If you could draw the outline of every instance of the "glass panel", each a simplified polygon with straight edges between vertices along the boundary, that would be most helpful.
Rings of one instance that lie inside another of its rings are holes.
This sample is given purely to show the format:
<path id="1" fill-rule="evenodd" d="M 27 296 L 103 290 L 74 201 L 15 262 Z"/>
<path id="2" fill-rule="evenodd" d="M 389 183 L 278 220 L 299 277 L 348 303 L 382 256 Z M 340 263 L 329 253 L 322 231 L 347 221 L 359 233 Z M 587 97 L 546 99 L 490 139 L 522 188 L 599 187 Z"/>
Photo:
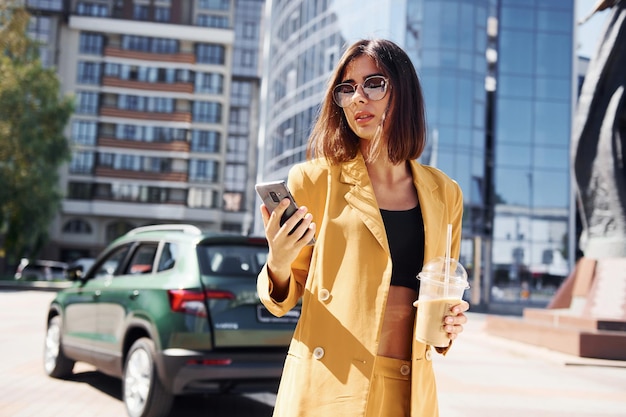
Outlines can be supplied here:
<path id="1" fill-rule="evenodd" d="M 537 38 L 536 65 L 536 71 L 538 75 L 560 76 L 568 79 L 571 72 L 572 50 L 572 39 L 571 35 L 547 34 L 538 33 Z"/>
<path id="2" fill-rule="evenodd" d="M 499 52 L 500 56 L 500 70 L 501 74 L 509 73 L 533 75 L 533 62 L 535 61 L 533 45 L 535 40 L 533 33 L 527 32 L 503 30 L 501 33 Z M 545 46 L 551 51 L 553 51 L 554 45 L 549 44 Z"/>
<path id="3" fill-rule="evenodd" d="M 495 178 L 495 200 L 497 204 L 499 202 L 504 204 L 526 206 L 530 203 L 530 188 L 529 186 L 531 177 L 528 169 L 502 168 L 497 168 Z"/>
<path id="4" fill-rule="evenodd" d="M 498 81 L 498 87 L 500 96 L 507 97 L 532 98 L 533 90 L 533 79 L 530 77 L 507 75 L 501 75 Z"/>
<path id="5" fill-rule="evenodd" d="M 537 101 L 535 104 L 535 127 L 534 131 L 535 143 L 540 144 L 550 144 L 568 146 L 570 139 L 570 104 L 565 102 L 553 102 Z"/>
<path id="6" fill-rule="evenodd" d="M 511 142 L 528 143 L 531 139 L 532 113 L 532 102 L 524 100 L 519 100 L 499 99 L 496 104 L 497 109 L 496 118 L 497 118 L 496 139 L 498 143 L 507 142 Z"/>
<path id="7" fill-rule="evenodd" d="M 533 9 L 512 7 L 502 7 L 501 12 L 501 25 L 508 28 L 533 30 L 535 26 L 534 10 Z"/>
<path id="8" fill-rule="evenodd" d="M 535 207 L 557 207 L 566 208 L 569 204 L 569 177 L 568 172 L 559 172 L 536 170 L 532 175 L 532 183 L 533 187 L 532 192 L 532 200 Z"/>
<path id="9" fill-rule="evenodd" d="M 526 168 L 531 165 L 531 147 L 528 145 L 520 145 L 499 143 L 496 148 L 496 157 L 495 162 L 497 167 L 515 167 Z"/>
<path id="10" fill-rule="evenodd" d="M 569 148 L 550 148 L 535 146 L 533 152 L 534 167 L 544 168 L 561 171 L 568 171 L 570 160 L 570 153 Z"/>

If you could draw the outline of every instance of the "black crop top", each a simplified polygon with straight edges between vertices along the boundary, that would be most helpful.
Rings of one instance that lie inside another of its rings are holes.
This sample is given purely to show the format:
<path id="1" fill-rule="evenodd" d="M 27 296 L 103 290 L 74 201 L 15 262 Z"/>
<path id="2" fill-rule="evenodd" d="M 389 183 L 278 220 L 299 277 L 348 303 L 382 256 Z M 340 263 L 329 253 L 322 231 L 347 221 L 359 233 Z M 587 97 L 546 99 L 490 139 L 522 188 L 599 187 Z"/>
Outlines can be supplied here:
<path id="1" fill-rule="evenodd" d="M 398 286 L 402 286 L 417 290 L 419 289 L 419 280 L 416 278 L 423 265 L 424 253 L 424 241 L 425 239 L 423 217 L 419 206 L 409 210 L 398 211 L 380 210 L 385 227 L 390 249 L 392 262 L 392 270 L 391 285 Z"/>

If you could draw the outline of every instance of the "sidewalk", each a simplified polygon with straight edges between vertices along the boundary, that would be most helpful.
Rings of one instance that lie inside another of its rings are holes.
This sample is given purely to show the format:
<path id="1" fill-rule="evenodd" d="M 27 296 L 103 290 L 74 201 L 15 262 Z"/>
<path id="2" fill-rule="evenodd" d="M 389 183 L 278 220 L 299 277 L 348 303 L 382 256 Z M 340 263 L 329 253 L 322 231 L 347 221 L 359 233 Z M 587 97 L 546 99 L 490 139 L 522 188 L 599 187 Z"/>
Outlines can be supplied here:
<path id="1" fill-rule="evenodd" d="M 439 393 L 440 417 L 626 417 L 626 361 L 612 361 L 582 358 L 564 354 L 543 348 L 489 335 L 485 330 L 485 313 L 468 313 L 469 322 L 453 347 L 445 357 L 433 355 Z"/>

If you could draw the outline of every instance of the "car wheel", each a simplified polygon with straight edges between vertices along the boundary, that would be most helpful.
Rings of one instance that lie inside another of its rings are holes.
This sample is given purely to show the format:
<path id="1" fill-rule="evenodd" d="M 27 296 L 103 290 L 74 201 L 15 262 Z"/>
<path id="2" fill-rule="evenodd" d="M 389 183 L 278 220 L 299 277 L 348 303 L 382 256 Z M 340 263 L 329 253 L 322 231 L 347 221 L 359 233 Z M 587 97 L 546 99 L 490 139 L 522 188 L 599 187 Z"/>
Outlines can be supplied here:
<path id="1" fill-rule="evenodd" d="M 47 375 L 57 378 L 63 377 L 71 374 L 74 366 L 75 362 L 64 355 L 62 346 L 61 329 L 61 316 L 55 316 L 49 320 L 45 338 L 44 355 L 44 368 Z"/>
<path id="2" fill-rule="evenodd" d="M 172 407 L 173 395 L 164 388 L 157 374 L 155 363 L 155 351 L 154 342 L 147 338 L 139 338 L 132 346 L 127 355 L 123 375 L 123 398 L 129 417 L 162 417 L 167 415 Z"/>

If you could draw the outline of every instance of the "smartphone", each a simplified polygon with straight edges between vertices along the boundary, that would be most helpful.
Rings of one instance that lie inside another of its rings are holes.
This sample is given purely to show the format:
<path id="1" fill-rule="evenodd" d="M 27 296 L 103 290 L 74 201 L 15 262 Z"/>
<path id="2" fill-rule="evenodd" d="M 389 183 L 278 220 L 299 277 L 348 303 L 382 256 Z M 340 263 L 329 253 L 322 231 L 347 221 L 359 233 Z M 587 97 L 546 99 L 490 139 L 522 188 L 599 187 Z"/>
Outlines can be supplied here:
<path id="1" fill-rule="evenodd" d="M 281 217 L 280 222 L 281 226 L 297 211 L 298 207 L 284 180 L 280 180 L 278 181 L 274 181 L 259 183 L 255 185 L 255 190 L 271 213 L 279 204 L 284 198 L 288 198 L 291 202 Z M 311 244 L 315 243 L 315 239 L 314 238 L 307 244 Z M 301 224 L 302 220 L 293 228 L 295 229 Z M 293 229 L 290 233 L 293 233 Z"/>

